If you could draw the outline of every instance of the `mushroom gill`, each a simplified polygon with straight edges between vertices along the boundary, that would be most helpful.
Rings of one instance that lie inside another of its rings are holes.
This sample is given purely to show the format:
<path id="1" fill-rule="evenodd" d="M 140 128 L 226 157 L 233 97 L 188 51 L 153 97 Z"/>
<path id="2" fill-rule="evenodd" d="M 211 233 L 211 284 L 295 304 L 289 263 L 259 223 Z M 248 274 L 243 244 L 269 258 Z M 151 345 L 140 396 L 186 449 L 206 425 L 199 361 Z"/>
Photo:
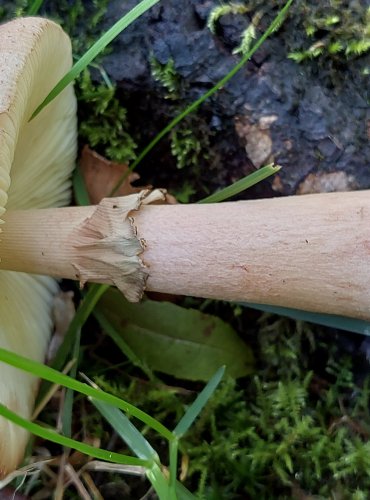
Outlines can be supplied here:
<path id="1" fill-rule="evenodd" d="M 76 101 L 71 85 L 33 120 L 28 122 L 32 112 L 70 67 L 72 62 L 70 40 L 60 27 L 51 21 L 39 18 L 23 18 L 0 26 L 0 218 L 8 208 L 13 210 L 59 206 L 66 204 L 70 198 L 71 185 L 70 176 L 74 165 L 76 153 Z M 57 289 L 57 283 L 53 278 L 9 271 L 0 271 L 0 346 L 35 360 L 43 361 L 52 327 L 51 310 L 53 296 Z M 38 383 L 33 376 L 2 363 L 0 370 L 0 402 L 25 418 L 31 415 Z M 0 476 L 15 468 L 22 459 L 28 436 L 24 430 L 0 417 Z"/>

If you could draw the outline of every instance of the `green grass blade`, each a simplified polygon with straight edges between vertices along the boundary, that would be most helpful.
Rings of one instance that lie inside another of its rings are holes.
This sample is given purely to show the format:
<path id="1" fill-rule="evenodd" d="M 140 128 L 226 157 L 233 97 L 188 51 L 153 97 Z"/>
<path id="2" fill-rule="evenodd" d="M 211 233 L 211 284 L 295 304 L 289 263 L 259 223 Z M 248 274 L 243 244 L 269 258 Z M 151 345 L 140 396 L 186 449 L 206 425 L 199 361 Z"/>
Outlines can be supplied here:
<path id="1" fill-rule="evenodd" d="M 151 428 L 170 441 L 174 438 L 173 434 L 162 424 L 146 413 L 127 402 L 117 397 L 100 390 L 95 389 L 68 376 L 63 374 L 56 370 L 40 363 L 18 355 L 4 349 L 0 348 L 0 361 L 4 362 L 10 365 L 56 384 L 72 389 L 82 394 L 100 400 L 118 408 L 128 413 L 144 423 Z"/>
<path id="2" fill-rule="evenodd" d="M 97 448 L 61 435 L 54 431 L 41 426 L 33 422 L 26 420 L 10 410 L 4 405 L 0 404 L 0 415 L 33 434 L 42 438 L 61 445 L 68 448 L 74 449 L 92 457 L 115 463 L 148 467 L 151 465 L 150 461 L 145 460 L 120 454 Z"/>
<path id="3" fill-rule="evenodd" d="M 224 201 L 224 200 L 236 195 L 279 171 L 281 167 L 277 166 L 268 165 L 259 169 L 251 174 L 241 179 L 219 191 L 199 201 L 198 203 L 214 203 Z"/>
<path id="4" fill-rule="evenodd" d="M 156 452 L 149 443 L 131 422 L 119 409 L 90 397 L 91 402 L 98 410 L 128 446 L 139 458 L 147 460 L 154 460 L 159 461 L 158 456 Z"/>
<path id="5" fill-rule="evenodd" d="M 149 9 L 160 1 L 158 0 L 143 0 L 118 21 L 96 42 L 92 46 L 75 64 L 69 72 L 59 81 L 42 102 L 35 110 L 32 114 L 30 120 L 36 117 L 47 104 L 48 104 L 70 84 L 95 58 L 104 48 L 126 28 Z"/>
<path id="6" fill-rule="evenodd" d="M 78 205 L 82 206 L 86 206 L 91 204 L 83 177 L 81 171 L 82 170 L 78 167 L 74 170 L 73 177 L 73 187 L 74 197 Z"/>
<path id="7" fill-rule="evenodd" d="M 164 128 L 159 132 L 156 136 L 142 151 L 130 166 L 129 170 L 120 178 L 110 194 L 112 195 L 116 192 L 127 177 L 155 146 L 166 135 L 180 122 L 189 114 L 196 110 L 202 103 L 214 94 L 221 88 L 225 86 L 228 81 L 242 68 L 265 41 L 282 23 L 293 0 L 288 0 L 284 7 L 279 12 L 266 31 L 257 41 L 253 46 L 231 70 L 229 73 L 218 82 L 208 91 L 190 105 L 178 115 Z"/>
<path id="8" fill-rule="evenodd" d="M 38 12 L 43 3 L 43 0 L 34 0 L 29 7 L 26 12 L 27 14 L 27 16 L 33 16 L 37 15 Z"/>
<path id="9" fill-rule="evenodd" d="M 169 465 L 170 463 L 169 490 L 170 498 L 177 498 L 176 489 L 176 483 L 178 463 L 178 440 L 176 439 L 169 443 Z"/>
<path id="10" fill-rule="evenodd" d="M 81 302 L 75 315 L 72 320 L 62 344 L 59 349 L 52 363 L 52 367 L 58 370 L 62 369 L 72 349 L 73 342 L 79 330 L 81 330 L 84 324 L 92 312 L 96 304 L 104 293 L 108 290 L 109 285 L 102 285 L 94 284 L 89 287 L 87 294 Z"/>
<path id="11" fill-rule="evenodd" d="M 164 475 L 160 467 L 157 463 L 154 463 L 151 468 L 147 470 L 146 474 L 154 489 L 158 496 L 159 500 L 175 500 L 177 499 L 170 496 L 168 480 Z"/>
<path id="12" fill-rule="evenodd" d="M 220 367 L 197 397 L 196 399 L 188 409 L 185 414 L 177 425 L 173 432 L 177 437 L 181 437 L 187 431 L 201 411 L 214 392 L 221 380 L 223 376 L 225 371 L 225 367 Z"/>
<path id="13" fill-rule="evenodd" d="M 243 305 L 248 307 L 275 314 L 288 317 L 295 320 L 310 322 L 320 325 L 370 336 L 370 322 L 363 320 L 336 315 L 316 313 L 295 309 L 268 305 L 264 304 L 244 303 Z"/>
<path id="14" fill-rule="evenodd" d="M 177 499 L 180 500 L 196 500 L 196 498 L 183 484 L 178 481 L 176 481 L 176 489 Z"/>
<path id="15" fill-rule="evenodd" d="M 62 416 L 62 431 L 65 436 L 71 437 L 72 435 L 73 406 L 74 400 L 74 391 L 67 388 L 64 400 Z M 76 360 L 72 367 L 70 371 L 70 377 L 76 378 L 77 374 L 79 354 L 80 350 L 81 330 L 79 330 L 75 338 L 73 349 L 73 359 Z"/>
<path id="16" fill-rule="evenodd" d="M 74 345 L 74 340 L 81 330 L 84 324 L 94 309 L 96 304 L 104 293 L 108 290 L 109 285 L 104 285 L 94 284 L 90 286 L 86 295 L 80 303 L 78 308 L 70 324 L 63 341 L 54 358 L 51 366 L 57 370 L 62 370 L 62 369 L 66 363 L 68 357 L 71 353 Z M 50 388 L 50 384 L 44 381 L 43 381 L 40 388 L 38 398 L 39 402 L 43 398 Z"/>

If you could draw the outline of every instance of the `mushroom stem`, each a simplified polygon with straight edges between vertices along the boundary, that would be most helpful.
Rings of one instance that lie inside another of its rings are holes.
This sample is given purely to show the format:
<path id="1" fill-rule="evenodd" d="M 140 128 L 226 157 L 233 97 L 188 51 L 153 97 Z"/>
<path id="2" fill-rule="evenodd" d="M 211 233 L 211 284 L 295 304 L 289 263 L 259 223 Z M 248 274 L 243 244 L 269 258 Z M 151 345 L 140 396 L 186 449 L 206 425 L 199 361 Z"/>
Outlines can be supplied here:
<path id="1" fill-rule="evenodd" d="M 359 192 L 322 194 L 205 205 L 146 205 L 135 211 L 131 202 L 127 217 L 123 215 L 122 202 L 135 196 L 106 199 L 96 207 L 61 208 L 7 213 L 0 248 L 1 268 L 70 278 L 115 284 L 127 294 L 121 281 L 130 278 L 130 290 L 134 282 L 137 290 L 129 300 L 138 300 L 145 285 L 148 290 L 237 301 L 257 302 L 366 319 L 370 320 L 370 192 Z M 128 252 L 133 260 L 140 253 L 147 270 L 139 263 L 134 273 L 128 268 L 122 273 L 122 255 L 125 238 L 136 244 Z M 141 201 L 134 208 L 139 207 L 146 195 L 141 194 Z"/>

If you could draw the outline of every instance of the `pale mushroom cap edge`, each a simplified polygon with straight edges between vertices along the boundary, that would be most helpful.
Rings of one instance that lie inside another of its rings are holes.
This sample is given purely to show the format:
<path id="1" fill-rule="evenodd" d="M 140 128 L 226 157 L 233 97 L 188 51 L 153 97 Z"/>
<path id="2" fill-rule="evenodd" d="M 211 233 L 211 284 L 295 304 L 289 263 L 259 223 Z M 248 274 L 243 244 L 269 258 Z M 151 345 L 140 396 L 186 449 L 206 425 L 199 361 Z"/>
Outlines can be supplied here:
<path id="1" fill-rule="evenodd" d="M 0 26 L 0 217 L 7 210 L 42 208 L 65 205 L 70 200 L 71 184 L 70 176 L 75 163 L 76 151 L 76 102 L 72 86 L 68 87 L 33 120 L 29 122 L 31 114 L 62 76 L 70 69 L 72 61 L 70 40 L 59 26 L 45 18 L 19 18 Z M 52 325 L 51 312 L 53 296 L 57 289 L 57 283 L 50 278 L 0 270 L 0 347 L 14 351 L 21 355 L 40 361 L 44 359 Z M 30 417 L 38 384 L 36 379 L 21 371 L 6 365 L 0 365 L 0 402 L 25 418 Z M 22 459 L 28 436 L 21 428 L 0 417 L 0 477 L 14 469 Z M 2 224 L 2 231 L 6 232 L 6 224 Z M 1 237 L 0 233 L 0 260 L 1 256 Z"/>

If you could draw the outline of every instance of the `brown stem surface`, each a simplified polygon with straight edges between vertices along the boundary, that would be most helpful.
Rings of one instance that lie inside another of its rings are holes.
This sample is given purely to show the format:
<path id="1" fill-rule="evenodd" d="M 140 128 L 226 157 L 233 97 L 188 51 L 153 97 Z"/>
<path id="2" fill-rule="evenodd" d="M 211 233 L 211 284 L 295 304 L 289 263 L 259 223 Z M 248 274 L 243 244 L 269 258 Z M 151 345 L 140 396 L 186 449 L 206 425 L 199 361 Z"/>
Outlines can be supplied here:
<path id="1" fill-rule="evenodd" d="M 335 193 L 206 205 L 146 205 L 135 211 L 142 201 L 126 204 L 127 197 L 104 200 L 98 207 L 83 207 L 7 213 L 0 245 L 1 268 L 77 279 L 116 284 L 130 300 L 139 300 L 146 281 L 147 290 L 230 300 L 264 303 L 366 319 L 370 319 L 370 197 L 368 191 L 345 193 Z"/>

